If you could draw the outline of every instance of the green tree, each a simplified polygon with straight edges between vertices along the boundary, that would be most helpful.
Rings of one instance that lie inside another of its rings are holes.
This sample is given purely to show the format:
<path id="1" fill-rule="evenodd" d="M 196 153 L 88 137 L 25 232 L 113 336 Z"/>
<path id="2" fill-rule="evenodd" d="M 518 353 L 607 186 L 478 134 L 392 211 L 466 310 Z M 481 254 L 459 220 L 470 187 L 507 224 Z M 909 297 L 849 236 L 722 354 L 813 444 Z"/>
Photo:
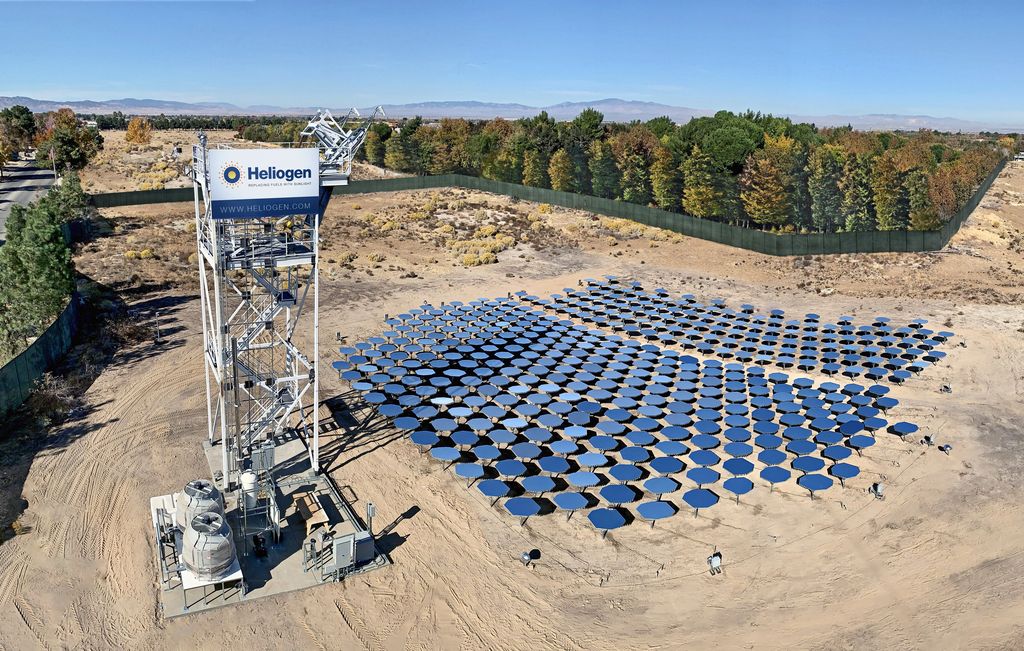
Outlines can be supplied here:
<path id="1" fill-rule="evenodd" d="M 88 128 L 81 124 L 76 115 L 69 109 L 61 109 L 47 118 L 47 128 L 42 135 L 37 150 L 36 157 L 38 161 L 51 161 L 58 170 L 70 169 L 79 170 L 85 167 L 89 160 L 102 148 L 103 139 L 95 128 Z"/>
<path id="2" fill-rule="evenodd" d="M 905 184 L 906 175 L 900 169 L 891 151 L 875 158 L 871 176 L 871 183 L 876 216 L 877 229 L 886 231 L 897 230 L 904 230 L 909 227 L 910 215 L 909 198 Z"/>
<path id="3" fill-rule="evenodd" d="M 552 189 L 560 191 L 572 192 L 576 191 L 576 180 L 573 162 L 565 149 L 559 149 L 553 155 L 549 164 L 548 173 Z"/>
<path id="4" fill-rule="evenodd" d="M 655 153 L 654 161 L 651 167 L 651 178 L 652 192 L 656 202 L 663 209 L 678 212 L 682 206 L 682 173 L 679 162 L 671 149 L 664 146 L 659 146 Z"/>
<path id="5" fill-rule="evenodd" d="M 726 198 L 721 181 L 722 171 L 715 161 L 698 146 L 694 146 L 691 154 L 682 164 L 683 178 L 683 211 L 693 216 L 705 218 L 724 216 L 726 211 Z"/>
<path id="6" fill-rule="evenodd" d="M 620 184 L 620 175 L 610 143 L 597 140 L 593 142 L 590 149 L 589 165 L 592 187 L 592 191 L 595 196 L 612 199 L 618 196 Z"/>
<path id="7" fill-rule="evenodd" d="M 835 232 L 841 229 L 843 225 L 842 209 L 843 193 L 841 186 L 847 155 L 845 151 L 840 145 L 826 144 L 814 150 L 809 159 L 809 175 L 808 186 L 811 202 L 811 220 L 815 229 L 822 232 Z"/>
<path id="8" fill-rule="evenodd" d="M 371 164 L 379 167 L 383 167 L 385 163 L 386 144 L 379 133 L 371 128 L 367 133 L 363 149 L 365 153 L 367 161 Z"/>
<path id="9" fill-rule="evenodd" d="M 876 229 L 876 222 L 871 197 L 871 188 L 868 162 L 861 156 L 849 156 L 845 167 L 842 185 L 843 195 L 842 212 L 845 231 L 871 231 Z"/>
<path id="10" fill-rule="evenodd" d="M 929 189 L 929 177 L 925 171 L 918 169 L 909 173 L 906 180 L 906 188 L 909 204 L 909 223 L 910 229 L 920 231 L 933 231 L 941 228 L 942 223 L 936 210 L 931 201 Z"/>
<path id="11" fill-rule="evenodd" d="M 536 149 L 529 149 L 524 153 L 523 166 L 523 184 L 534 187 L 547 188 L 551 185 L 548 175 L 548 169 L 549 161 L 544 153 Z"/>
<path id="12" fill-rule="evenodd" d="M 647 205 L 651 200 L 651 188 L 647 162 L 642 155 L 635 153 L 629 155 L 622 166 L 622 196 L 625 201 L 642 205 Z"/>
<path id="13" fill-rule="evenodd" d="M 14 205 L 7 223 L 8 240 L 0 250 L 0 304 L 2 313 L 0 326 L 6 330 L 0 337 L 0 343 L 11 355 L 13 347 L 24 345 L 29 337 L 38 336 L 63 308 L 75 286 L 70 251 L 64 239 L 61 225 L 66 217 L 59 212 L 60 204 L 52 192 L 45 197 L 25 207 Z"/>
<path id="14" fill-rule="evenodd" d="M 603 122 L 604 118 L 602 113 L 593 109 L 587 108 L 571 121 L 560 125 L 559 136 L 562 146 L 568 154 L 573 164 L 574 172 L 574 183 L 577 192 L 588 193 L 592 192 L 589 156 L 593 142 L 601 138 L 604 132 Z"/>
<path id="15" fill-rule="evenodd" d="M 422 124 L 422 119 L 418 116 L 405 122 L 397 132 L 388 139 L 385 148 L 385 166 L 390 169 L 405 172 L 414 172 L 418 169 L 420 162 L 420 153 L 418 143 L 414 137 Z"/>
<path id="16" fill-rule="evenodd" d="M 644 123 L 645 127 L 658 138 L 661 139 L 673 131 L 676 127 L 675 123 L 667 116 L 658 116 L 660 117 L 653 118 Z"/>
<path id="17" fill-rule="evenodd" d="M 31 147 L 37 131 L 35 119 L 31 110 L 22 105 L 14 105 L 0 111 L 0 141 L 6 140 L 14 152 L 27 150 Z"/>
<path id="18" fill-rule="evenodd" d="M 46 200 L 51 203 L 51 207 L 60 222 L 68 222 L 82 217 L 88 211 L 88 197 L 82 188 L 78 172 L 69 172 L 61 178 L 60 183 L 51 187 Z"/>

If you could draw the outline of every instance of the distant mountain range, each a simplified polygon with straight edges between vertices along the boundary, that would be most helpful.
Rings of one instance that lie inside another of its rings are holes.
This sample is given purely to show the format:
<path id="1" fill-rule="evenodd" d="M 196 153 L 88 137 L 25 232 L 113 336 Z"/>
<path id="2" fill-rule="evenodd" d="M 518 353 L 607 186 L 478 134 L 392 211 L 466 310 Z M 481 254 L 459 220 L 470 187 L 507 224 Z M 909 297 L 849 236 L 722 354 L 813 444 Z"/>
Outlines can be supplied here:
<path id="1" fill-rule="evenodd" d="M 390 105 L 383 105 L 389 117 L 410 117 L 419 115 L 425 118 L 459 117 L 478 119 L 531 117 L 543 110 L 559 121 L 571 119 L 587 108 L 599 110 L 608 121 L 621 122 L 667 116 L 677 123 L 684 123 L 695 117 L 713 115 L 715 111 L 649 102 L 610 98 L 592 101 L 560 103 L 548 106 L 537 107 L 514 103 L 495 103 L 475 101 L 440 101 Z M 129 98 L 100 101 L 49 101 L 17 96 L 13 97 L 0 96 L 0 109 L 21 103 L 35 112 L 50 111 L 68 106 L 77 112 L 109 114 L 117 111 L 137 115 L 176 114 L 211 115 L 313 115 L 316 107 L 284 107 L 269 105 L 240 106 L 221 102 L 190 103 L 166 100 Z M 869 114 L 865 115 L 787 115 L 795 121 L 810 122 L 822 127 L 849 125 L 861 130 L 914 130 L 926 128 L 944 131 L 976 132 L 981 130 L 1004 131 L 1024 131 L 1023 127 L 924 115 Z M 331 108 L 332 112 L 344 114 L 348 108 Z"/>

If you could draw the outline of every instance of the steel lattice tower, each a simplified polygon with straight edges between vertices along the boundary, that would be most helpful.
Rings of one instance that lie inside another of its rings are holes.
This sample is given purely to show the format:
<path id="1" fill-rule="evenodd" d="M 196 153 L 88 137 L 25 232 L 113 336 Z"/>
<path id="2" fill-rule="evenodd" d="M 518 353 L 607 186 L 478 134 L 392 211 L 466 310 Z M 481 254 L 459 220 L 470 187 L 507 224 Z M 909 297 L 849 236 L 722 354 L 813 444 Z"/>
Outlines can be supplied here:
<path id="1" fill-rule="evenodd" d="M 255 448 L 283 433 L 295 433 L 305 440 L 311 469 L 319 473 L 319 385 L 318 381 L 319 287 L 318 253 L 320 220 L 335 186 L 347 184 L 353 156 L 364 140 L 369 125 L 381 113 L 380 108 L 351 131 L 338 126 L 327 112 L 320 112 L 303 134 L 316 139 L 322 163 L 319 209 L 317 213 L 284 217 L 217 219 L 212 217 L 206 134 L 200 133 L 200 143 L 193 148 L 193 178 L 204 350 L 209 444 L 221 444 L 223 487 L 230 487 Z"/>

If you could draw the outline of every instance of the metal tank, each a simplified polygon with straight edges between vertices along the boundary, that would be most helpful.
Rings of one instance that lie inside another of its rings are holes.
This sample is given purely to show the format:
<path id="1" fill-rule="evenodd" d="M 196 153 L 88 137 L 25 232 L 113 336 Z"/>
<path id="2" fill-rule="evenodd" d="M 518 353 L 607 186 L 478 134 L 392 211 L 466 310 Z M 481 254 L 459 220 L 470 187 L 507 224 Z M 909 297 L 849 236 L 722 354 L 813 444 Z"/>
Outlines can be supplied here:
<path id="1" fill-rule="evenodd" d="M 196 515 L 191 521 L 184 534 L 181 557 L 186 567 L 200 579 L 210 581 L 225 576 L 235 561 L 236 553 L 231 530 L 222 514 L 214 512 L 207 512 Z"/>
<path id="2" fill-rule="evenodd" d="M 224 513 L 223 496 L 212 482 L 204 479 L 197 479 L 188 482 L 178 495 L 176 501 L 175 524 L 184 533 L 187 529 L 188 525 L 196 515 L 207 512 Z"/>

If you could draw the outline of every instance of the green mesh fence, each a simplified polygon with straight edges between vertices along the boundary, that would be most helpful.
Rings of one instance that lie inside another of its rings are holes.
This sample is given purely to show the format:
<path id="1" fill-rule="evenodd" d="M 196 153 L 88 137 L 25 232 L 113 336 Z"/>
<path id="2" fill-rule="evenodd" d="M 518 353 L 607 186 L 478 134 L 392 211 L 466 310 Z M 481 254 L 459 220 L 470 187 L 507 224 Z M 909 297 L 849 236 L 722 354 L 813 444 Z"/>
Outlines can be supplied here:
<path id="1" fill-rule="evenodd" d="M 18 407 L 27 399 L 39 378 L 51 367 L 65 355 L 70 347 L 77 326 L 77 297 L 73 296 L 64 310 L 39 338 L 34 341 L 26 350 L 0 368 L 0 415 L 6 414 Z"/>
<path id="2" fill-rule="evenodd" d="M 342 195 L 452 187 L 483 191 L 616 217 L 630 219 L 646 225 L 655 226 L 688 236 L 770 255 L 781 256 L 850 253 L 905 252 L 936 251 L 945 246 L 972 212 L 1006 164 L 1005 158 L 996 166 L 963 208 L 937 232 L 882 231 L 858 233 L 775 234 L 621 201 L 495 181 L 479 177 L 452 174 L 355 181 L 334 188 L 334 195 Z M 191 188 L 110 193 L 91 195 L 92 204 L 97 207 L 109 207 L 145 204 L 192 201 L 195 194 Z"/>

